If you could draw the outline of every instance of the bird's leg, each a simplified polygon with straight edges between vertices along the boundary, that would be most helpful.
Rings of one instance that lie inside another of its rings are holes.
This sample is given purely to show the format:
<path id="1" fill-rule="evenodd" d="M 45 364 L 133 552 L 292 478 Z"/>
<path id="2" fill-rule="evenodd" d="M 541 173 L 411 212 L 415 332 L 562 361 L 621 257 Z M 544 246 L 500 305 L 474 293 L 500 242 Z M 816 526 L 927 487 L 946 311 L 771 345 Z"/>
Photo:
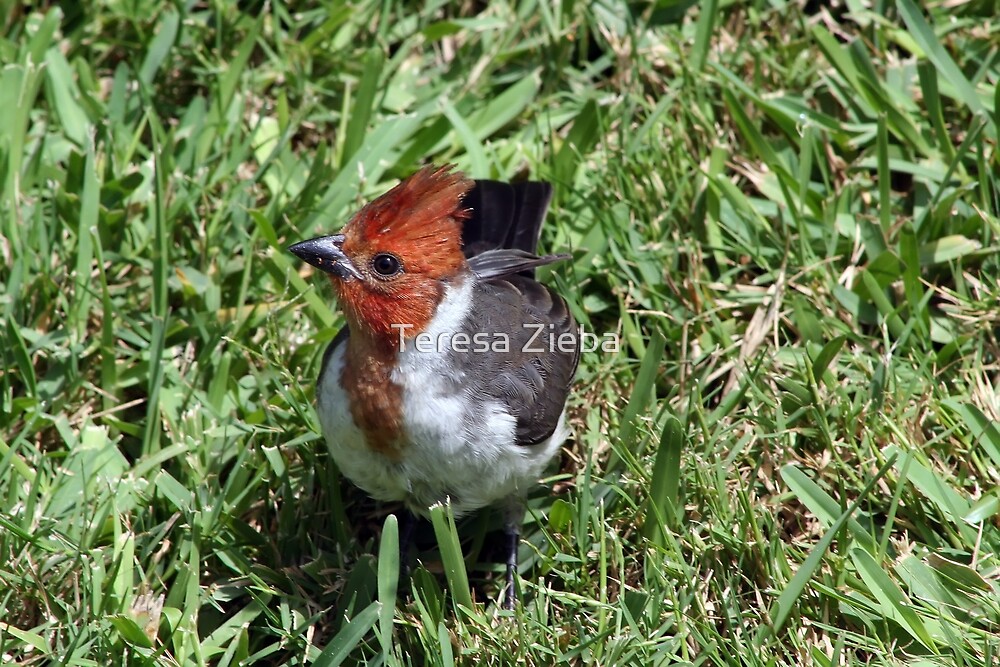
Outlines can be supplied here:
<path id="1" fill-rule="evenodd" d="M 409 553 L 413 540 L 415 528 L 418 520 L 416 516 L 407 508 L 403 508 L 398 515 L 400 525 L 399 544 L 400 579 L 408 578 L 410 574 L 409 559 Z"/>
<path id="2" fill-rule="evenodd" d="M 504 610 L 513 610 L 517 602 L 516 578 L 518 562 L 518 550 L 520 539 L 520 528 L 524 518 L 525 510 L 522 498 L 510 498 L 505 512 L 504 531 L 506 542 L 506 585 L 503 606 Z"/>
<path id="3" fill-rule="evenodd" d="M 515 578 L 517 569 L 518 549 L 520 538 L 519 532 L 517 528 L 508 524 L 505 528 L 505 535 L 507 542 L 506 575 L 506 586 L 503 607 L 506 610 L 513 610 L 517 602 L 517 595 L 515 582 Z"/>

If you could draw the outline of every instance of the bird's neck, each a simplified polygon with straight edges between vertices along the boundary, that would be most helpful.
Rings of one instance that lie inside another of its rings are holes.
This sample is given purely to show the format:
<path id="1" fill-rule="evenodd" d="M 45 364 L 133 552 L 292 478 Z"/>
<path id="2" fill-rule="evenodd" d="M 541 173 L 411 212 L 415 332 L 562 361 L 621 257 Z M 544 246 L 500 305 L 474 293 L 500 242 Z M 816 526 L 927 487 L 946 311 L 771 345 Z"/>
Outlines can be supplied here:
<path id="1" fill-rule="evenodd" d="M 357 341 L 357 352 L 379 356 L 398 353 L 408 340 L 430 328 L 438 313 L 462 288 L 470 279 L 469 275 L 461 274 L 448 281 L 425 281 L 408 285 L 406 290 L 393 293 L 383 293 L 364 289 L 358 281 L 341 284 L 340 301 L 351 332 L 351 339 Z"/>
<path id="2" fill-rule="evenodd" d="M 435 340 L 460 330 L 472 306 L 473 279 L 470 275 L 459 280 L 441 283 L 441 295 L 430 314 L 426 325 L 392 329 L 388 335 L 373 327 L 370 321 L 354 319 L 357 315 L 345 307 L 350 331 L 340 382 L 347 393 L 351 412 L 355 422 L 364 433 L 369 446 L 392 460 L 398 460 L 402 453 L 402 407 L 403 389 L 400 383 L 400 374 L 425 372 L 443 359 L 443 355 L 418 351 L 412 338 L 424 333 Z"/>

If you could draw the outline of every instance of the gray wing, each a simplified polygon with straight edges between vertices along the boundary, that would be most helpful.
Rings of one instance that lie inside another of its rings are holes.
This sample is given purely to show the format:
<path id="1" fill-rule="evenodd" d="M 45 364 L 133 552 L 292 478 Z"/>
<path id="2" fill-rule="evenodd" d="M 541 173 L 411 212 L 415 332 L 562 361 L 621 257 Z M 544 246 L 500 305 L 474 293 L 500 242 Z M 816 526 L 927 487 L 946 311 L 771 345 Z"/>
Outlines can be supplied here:
<path id="1" fill-rule="evenodd" d="M 466 378 L 475 378 L 476 391 L 505 403 L 516 420 L 516 438 L 518 445 L 536 445 L 553 434 L 562 413 L 577 366 L 580 353 L 579 337 L 575 322 L 563 298 L 546 286 L 520 274 L 476 282 L 473 300 L 478 305 L 465 324 L 469 333 L 484 332 L 506 332 L 509 337 L 508 352 L 498 351 L 470 354 L 469 362 L 475 366 Z M 523 327 L 512 327 L 511 323 L 525 323 Z"/>
<path id="2" fill-rule="evenodd" d="M 520 273 L 527 277 L 532 277 L 534 268 L 566 259 L 571 259 L 571 255 L 563 254 L 540 256 L 518 249 L 496 249 L 483 252 L 468 259 L 469 266 L 480 280 L 502 277 L 515 273 Z"/>

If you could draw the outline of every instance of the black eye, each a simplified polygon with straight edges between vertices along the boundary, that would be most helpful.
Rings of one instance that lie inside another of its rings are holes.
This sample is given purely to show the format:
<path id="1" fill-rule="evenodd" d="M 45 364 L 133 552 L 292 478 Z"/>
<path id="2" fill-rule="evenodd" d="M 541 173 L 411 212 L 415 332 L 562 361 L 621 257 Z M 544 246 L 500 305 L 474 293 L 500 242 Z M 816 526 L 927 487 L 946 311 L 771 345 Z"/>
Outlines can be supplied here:
<path id="1" fill-rule="evenodd" d="M 393 255 L 386 253 L 382 253 L 375 256 L 372 261 L 372 267 L 376 273 L 383 277 L 390 277 L 395 275 L 401 271 L 401 265 L 399 260 Z"/>

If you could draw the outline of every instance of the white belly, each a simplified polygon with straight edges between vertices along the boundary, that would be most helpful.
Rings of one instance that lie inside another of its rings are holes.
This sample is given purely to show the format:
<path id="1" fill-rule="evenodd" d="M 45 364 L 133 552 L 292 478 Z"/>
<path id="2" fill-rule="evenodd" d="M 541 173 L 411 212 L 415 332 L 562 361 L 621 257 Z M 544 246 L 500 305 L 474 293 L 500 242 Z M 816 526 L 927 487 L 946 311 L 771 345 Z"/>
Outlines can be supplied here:
<path id="1" fill-rule="evenodd" d="M 347 478 L 374 498 L 386 501 L 404 501 L 414 512 L 423 513 L 431 505 L 449 499 L 456 514 L 471 511 L 513 495 L 522 494 L 541 477 L 547 463 L 567 436 L 563 417 L 552 437 L 533 447 L 514 444 L 515 421 L 498 402 L 490 403 L 474 422 L 469 420 L 466 396 L 455 393 L 425 356 L 429 353 L 403 352 L 400 357 L 400 369 L 394 378 L 403 388 L 403 430 L 407 437 L 398 460 L 394 461 L 367 446 L 363 434 L 353 423 L 346 394 L 339 384 L 346 345 L 341 345 L 334 352 L 320 380 L 318 410 L 323 432 L 331 453 L 340 470 Z M 408 355 L 423 355 L 412 363 Z"/>

